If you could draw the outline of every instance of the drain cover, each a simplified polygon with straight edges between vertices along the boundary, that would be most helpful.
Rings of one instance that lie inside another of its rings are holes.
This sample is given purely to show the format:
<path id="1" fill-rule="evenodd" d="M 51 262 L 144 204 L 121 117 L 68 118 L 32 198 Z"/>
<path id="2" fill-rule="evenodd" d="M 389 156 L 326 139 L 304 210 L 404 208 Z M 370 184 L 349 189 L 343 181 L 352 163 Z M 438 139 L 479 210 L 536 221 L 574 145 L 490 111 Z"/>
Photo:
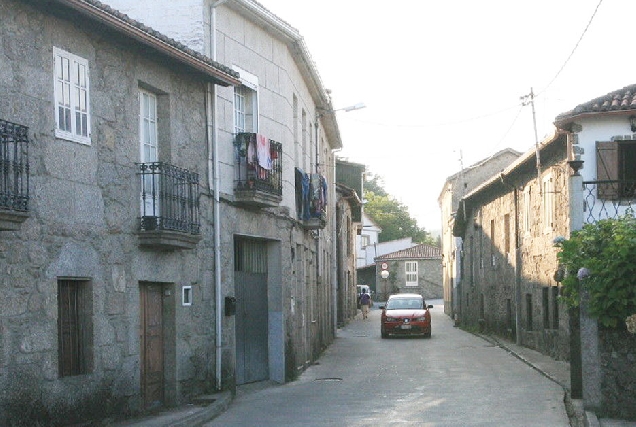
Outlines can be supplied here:
<path id="1" fill-rule="evenodd" d="M 335 382 L 342 381 L 342 378 L 332 377 L 329 377 L 325 378 L 318 378 L 313 381 L 328 381 Z"/>

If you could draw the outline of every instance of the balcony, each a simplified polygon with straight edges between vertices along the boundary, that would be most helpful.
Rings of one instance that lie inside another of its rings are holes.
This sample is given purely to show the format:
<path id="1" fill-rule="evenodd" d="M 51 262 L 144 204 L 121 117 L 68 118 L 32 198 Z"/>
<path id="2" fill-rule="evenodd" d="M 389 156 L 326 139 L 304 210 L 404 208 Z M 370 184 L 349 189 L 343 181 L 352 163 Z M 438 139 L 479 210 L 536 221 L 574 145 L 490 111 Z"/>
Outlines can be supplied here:
<path id="1" fill-rule="evenodd" d="M 300 169 L 296 167 L 295 174 L 296 204 L 297 208 L 297 216 L 305 230 L 317 230 L 325 228 L 326 224 L 327 189 L 328 188 L 326 179 L 321 175 L 316 173 L 312 174 L 305 173 Z"/>
<path id="2" fill-rule="evenodd" d="M 633 213 L 636 206 L 636 181 L 622 180 L 603 180 L 601 181 L 587 181 L 583 182 L 584 202 L 584 221 L 587 223 L 592 223 L 601 219 L 612 218 L 616 218 L 629 212 Z"/>
<path id="3" fill-rule="evenodd" d="M 14 231 L 19 230 L 21 225 L 29 216 L 28 208 L 29 196 L 29 176 L 28 133 L 27 127 L 0 119 L 0 231 Z"/>
<path id="4" fill-rule="evenodd" d="M 260 208 L 267 207 L 277 207 L 282 200 L 282 144 L 253 133 L 238 133 L 235 139 L 235 166 L 234 195 L 236 203 L 248 207 Z"/>
<path id="5" fill-rule="evenodd" d="M 141 214 L 139 226 L 139 238 L 140 246 L 161 250 L 190 249 L 194 248 L 201 239 L 199 215 L 199 178 L 198 174 L 161 162 L 139 164 L 139 174 L 141 178 Z"/>

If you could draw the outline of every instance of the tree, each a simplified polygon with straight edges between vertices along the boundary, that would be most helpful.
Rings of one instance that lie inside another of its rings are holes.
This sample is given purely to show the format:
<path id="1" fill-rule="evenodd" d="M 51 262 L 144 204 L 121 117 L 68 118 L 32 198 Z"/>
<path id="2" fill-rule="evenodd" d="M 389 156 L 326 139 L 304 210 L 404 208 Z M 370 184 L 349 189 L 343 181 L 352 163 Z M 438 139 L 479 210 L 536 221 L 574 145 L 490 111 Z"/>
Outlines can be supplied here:
<path id="1" fill-rule="evenodd" d="M 408 208 L 387 193 L 383 186 L 383 182 L 380 176 L 369 174 L 364 186 L 364 197 L 366 201 L 364 208 L 365 213 L 383 230 L 379 237 L 380 242 L 390 241 L 407 237 L 411 237 L 415 243 L 424 243 L 432 245 L 436 244 L 435 240 L 424 228 L 418 227 L 416 220 L 409 215 Z"/>

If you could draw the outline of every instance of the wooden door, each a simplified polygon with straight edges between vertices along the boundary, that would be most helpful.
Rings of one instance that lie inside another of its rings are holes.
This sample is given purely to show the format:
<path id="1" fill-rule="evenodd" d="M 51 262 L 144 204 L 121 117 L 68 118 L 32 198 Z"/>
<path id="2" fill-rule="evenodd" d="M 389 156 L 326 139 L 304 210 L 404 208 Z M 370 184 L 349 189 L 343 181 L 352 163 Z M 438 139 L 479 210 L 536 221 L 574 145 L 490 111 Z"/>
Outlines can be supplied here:
<path id="1" fill-rule="evenodd" d="M 157 284 L 145 284 L 140 287 L 140 307 L 141 317 L 140 330 L 141 388 L 144 404 L 146 408 L 163 405 L 164 401 L 164 354 L 163 331 L 163 305 L 162 301 L 163 293 L 162 286 Z"/>

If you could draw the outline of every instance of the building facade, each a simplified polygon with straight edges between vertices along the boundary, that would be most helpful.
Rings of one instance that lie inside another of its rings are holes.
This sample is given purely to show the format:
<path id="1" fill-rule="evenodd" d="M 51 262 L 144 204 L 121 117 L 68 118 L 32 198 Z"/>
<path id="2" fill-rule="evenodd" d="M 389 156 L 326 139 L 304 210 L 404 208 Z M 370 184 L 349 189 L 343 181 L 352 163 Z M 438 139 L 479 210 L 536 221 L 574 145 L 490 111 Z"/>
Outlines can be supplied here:
<path id="1" fill-rule="evenodd" d="M 437 299 L 443 297 L 441 261 L 442 261 L 441 252 L 439 248 L 425 244 L 420 244 L 409 248 L 400 250 L 379 256 L 375 258 L 376 268 L 376 281 L 378 288 L 376 293 L 378 301 L 386 301 L 389 295 L 396 293 L 415 293 L 420 294 L 426 299 Z"/>
<path id="2" fill-rule="evenodd" d="M 539 154 L 541 166 L 538 174 L 535 149 L 526 153 L 496 176 L 486 181 L 465 196 L 460 202 L 454 224 L 455 235 L 462 238 L 462 280 L 459 286 L 458 312 L 461 323 L 499 334 L 561 360 L 569 359 L 569 325 L 566 310 L 558 300 L 559 288 L 554 278 L 557 248 L 553 245 L 554 237 L 568 235 L 570 222 L 569 187 L 569 167 L 567 163 L 567 136 L 562 133 L 556 133 L 540 144 Z"/>
<path id="3" fill-rule="evenodd" d="M 461 280 L 461 267 L 459 261 L 461 257 L 462 239 L 454 236 L 452 231 L 456 211 L 461 198 L 487 179 L 501 171 L 519 157 L 521 153 L 511 149 L 504 149 L 486 159 L 474 164 L 447 178 L 440 194 L 438 201 L 442 214 L 441 240 L 442 244 L 442 257 L 444 296 L 444 310 L 447 315 L 454 316 L 457 310 L 457 287 Z"/>
<path id="4" fill-rule="evenodd" d="M 207 2 L 140 2 L 139 14 L 90 0 L 40 2 L 1 0 L 0 9 L 9 22 L 0 29 L 10 67 L 0 67 L 2 153 L 11 169 L 3 177 L 3 201 L 0 207 L 0 267 L 5 295 L 0 316 L 2 424 L 70 423 L 108 415 L 121 416 L 186 402 L 193 396 L 260 380 L 289 381 L 314 361 L 334 337 L 337 324 L 337 255 L 335 164 L 333 151 L 342 146 L 331 102 L 298 32 L 255 2 L 235 0 L 216 7 Z M 153 21 L 157 16 L 189 31 L 183 37 L 168 26 L 157 33 Z"/>
<path id="5" fill-rule="evenodd" d="M 230 86 L 240 83 L 238 74 L 98 3 L 82 1 L 40 3 L 4 0 L 0 4 L 4 23 L 0 29 L 3 41 L 0 94 L 2 181 L 0 246 L 3 296 L 0 313 L 1 425 L 69 424 L 100 415 L 136 413 L 146 408 L 179 403 L 193 395 L 209 391 L 214 378 L 214 300 L 207 284 L 213 273 L 213 251 L 204 238 L 212 233 L 210 193 L 205 187 L 206 168 L 206 83 Z"/>

